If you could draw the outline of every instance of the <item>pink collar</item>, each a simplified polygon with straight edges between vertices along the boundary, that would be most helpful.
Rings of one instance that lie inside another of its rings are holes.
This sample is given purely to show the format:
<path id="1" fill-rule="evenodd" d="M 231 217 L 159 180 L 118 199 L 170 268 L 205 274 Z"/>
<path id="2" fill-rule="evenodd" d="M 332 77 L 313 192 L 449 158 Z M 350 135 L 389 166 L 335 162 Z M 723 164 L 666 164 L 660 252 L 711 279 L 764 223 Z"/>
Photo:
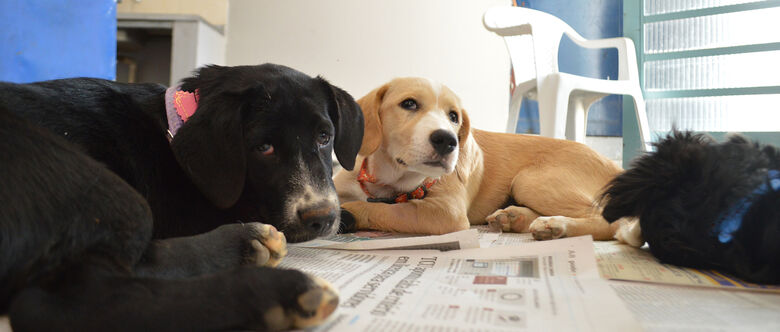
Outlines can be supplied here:
<path id="1" fill-rule="evenodd" d="M 194 93 L 190 92 L 182 91 L 180 85 L 169 87 L 166 91 L 165 98 L 166 112 L 168 124 L 168 138 L 170 142 L 173 138 L 184 122 L 186 122 L 195 112 L 198 106 L 199 96 L 199 90 L 196 89 Z"/>

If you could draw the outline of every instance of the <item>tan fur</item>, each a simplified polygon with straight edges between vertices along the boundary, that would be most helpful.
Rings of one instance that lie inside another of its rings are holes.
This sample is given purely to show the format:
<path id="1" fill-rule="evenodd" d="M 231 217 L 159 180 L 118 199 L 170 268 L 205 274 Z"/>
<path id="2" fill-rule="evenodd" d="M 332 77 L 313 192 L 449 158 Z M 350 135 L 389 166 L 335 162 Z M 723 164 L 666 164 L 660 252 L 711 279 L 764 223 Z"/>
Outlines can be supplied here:
<path id="1" fill-rule="evenodd" d="M 438 88 L 427 79 L 403 78 L 391 81 L 358 100 L 366 118 L 366 129 L 362 148 L 353 171 L 341 171 L 333 178 L 343 207 L 355 216 L 358 228 L 422 234 L 441 234 L 465 229 L 474 224 L 494 223 L 507 231 L 532 232 L 537 239 L 543 239 L 590 234 L 597 240 L 612 239 L 619 224 L 610 226 L 600 215 L 600 210 L 594 202 L 602 189 L 621 169 L 586 146 L 579 143 L 536 136 L 487 132 L 470 128 L 468 118 L 457 96 L 445 86 Z M 410 162 L 401 165 L 396 159 L 403 159 L 410 155 L 404 149 L 425 151 L 424 142 L 411 138 L 420 136 L 418 120 L 435 118 L 454 110 L 459 114 L 460 122 L 450 127 L 459 139 L 457 160 L 454 171 L 447 173 L 444 167 L 437 172 Z M 377 197 L 389 197 L 397 193 L 413 190 L 427 178 L 438 178 L 438 182 L 430 188 L 427 198 L 396 204 L 370 203 L 356 180 L 361 164 L 368 157 L 368 169 L 380 181 L 367 187 Z M 418 100 L 423 107 L 413 113 L 402 108 L 398 104 L 408 98 Z M 512 197 L 518 206 L 506 207 Z"/>

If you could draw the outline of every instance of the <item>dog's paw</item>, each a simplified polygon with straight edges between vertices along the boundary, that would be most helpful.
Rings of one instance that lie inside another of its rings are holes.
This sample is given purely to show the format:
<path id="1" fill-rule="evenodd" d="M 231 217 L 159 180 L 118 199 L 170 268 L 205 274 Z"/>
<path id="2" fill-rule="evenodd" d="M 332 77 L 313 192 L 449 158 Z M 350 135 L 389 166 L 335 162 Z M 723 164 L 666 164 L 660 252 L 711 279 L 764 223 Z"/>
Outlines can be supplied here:
<path id="1" fill-rule="evenodd" d="M 539 240 L 548 240 L 560 238 L 566 236 L 566 225 L 569 220 L 569 217 L 559 216 L 551 216 L 549 217 L 539 217 L 534 220 L 529 227 L 534 239 Z"/>
<path id="2" fill-rule="evenodd" d="M 340 234 L 357 232 L 357 228 L 356 219 L 352 213 L 345 209 L 341 208 L 340 217 L 340 224 L 338 232 Z"/>
<path id="3" fill-rule="evenodd" d="M 519 233 L 528 232 L 530 223 L 540 216 L 527 207 L 511 206 L 504 209 L 499 209 L 490 215 L 485 219 L 492 230 L 496 231 L 500 230 L 508 232 L 514 232 Z"/>
<path id="4" fill-rule="evenodd" d="M 287 248 L 286 239 L 283 233 L 278 231 L 274 226 L 260 223 L 248 223 L 241 226 L 247 227 L 249 239 L 249 251 L 245 256 L 248 265 L 265 266 L 274 267 L 278 265 L 287 252 Z"/>
<path id="5" fill-rule="evenodd" d="M 325 321 L 337 308 L 339 299 L 337 290 L 329 283 L 323 279 L 316 277 L 311 277 L 315 285 L 311 289 L 298 296 L 297 301 L 302 311 L 293 314 L 293 327 L 298 328 L 305 328 L 319 324 Z"/>
<path id="6" fill-rule="evenodd" d="M 318 277 L 306 275 L 309 280 L 306 284 L 303 291 L 296 297 L 294 303 L 288 304 L 286 308 L 281 305 L 273 307 L 266 311 L 263 316 L 265 322 L 268 329 L 273 330 L 301 329 L 311 327 L 323 323 L 337 308 L 339 301 L 339 296 L 337 290 L 326 281 Z"/>
<path id="7" fill-rule="evenodd" d="M 615 234 L 615 239 L 617 239 L 620 243 L 624 243 L 634 247 L 639 247 L 643 246 L 645 242 L 642 236 L 639 221 L 637 218 L 626 218 L 616 221 L 618 222 L 622 222 Z"/>

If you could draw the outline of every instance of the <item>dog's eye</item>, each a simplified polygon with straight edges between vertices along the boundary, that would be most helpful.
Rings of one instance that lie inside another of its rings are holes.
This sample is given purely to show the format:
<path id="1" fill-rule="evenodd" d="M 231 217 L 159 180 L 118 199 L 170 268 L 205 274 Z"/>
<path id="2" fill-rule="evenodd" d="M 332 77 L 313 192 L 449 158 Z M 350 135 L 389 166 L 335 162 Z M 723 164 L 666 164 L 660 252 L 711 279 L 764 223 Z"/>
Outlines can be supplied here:
<path id="1" fill-rule="evenodd" d="M 458 116 L 457 112 L 453 111 L 450 111 L 449 113 L 449 117 L 450 121 L 456 124 L 459 122 Z"/>
<path id="2" fill-rule="evenodd" d="M 328 145 L 331 139 L 331 135 L 325 132 L 321 132 L 317 138 L 317 142 L 320 146 L 324 146 Z"/>
<path id="3" fill-rule="evenodd" d="M 270 144 L 266 144 L 268 143 L 260 145 L 259 146 L 255 148 L 264 155 L 269 155 L 273 154 L 274 150 L 273 146 Z"/>
<path id="4" fill-rule="evenodd" d="M 418 109 L 419 107 L 417 103 L 414 99 L 408 98 L 410 99 L 406 99 L 400 103 L 400 106 L 405 109 L 413 111 Z"/>

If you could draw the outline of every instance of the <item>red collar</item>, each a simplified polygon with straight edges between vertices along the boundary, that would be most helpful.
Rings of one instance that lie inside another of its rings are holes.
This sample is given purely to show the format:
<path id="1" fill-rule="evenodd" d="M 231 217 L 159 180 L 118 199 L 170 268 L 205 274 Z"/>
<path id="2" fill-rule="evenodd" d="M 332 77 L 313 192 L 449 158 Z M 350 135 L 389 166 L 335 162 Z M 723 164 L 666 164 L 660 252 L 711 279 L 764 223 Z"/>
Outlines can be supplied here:
<path id="1" fill-rule="evenodd" d="M 422 199 L 427 195 L 428 189 L 436 183 L 436 180 L 427 180 L 421 185 L 412 191 L 399 194 L 393 198 L 377 198 L 368 191 L 365 184 L 366 182 L 371 183 L 376 183 L 377 181 L 375 177 L 367 172 L 367 158 L 365 158 L 358 173 L 357 180 L 359 183 L 361 188 L 368 197 L 367 201 L 372 202 L 381 202 L 390 204 L 407 202 L 411 199 Z"/>

